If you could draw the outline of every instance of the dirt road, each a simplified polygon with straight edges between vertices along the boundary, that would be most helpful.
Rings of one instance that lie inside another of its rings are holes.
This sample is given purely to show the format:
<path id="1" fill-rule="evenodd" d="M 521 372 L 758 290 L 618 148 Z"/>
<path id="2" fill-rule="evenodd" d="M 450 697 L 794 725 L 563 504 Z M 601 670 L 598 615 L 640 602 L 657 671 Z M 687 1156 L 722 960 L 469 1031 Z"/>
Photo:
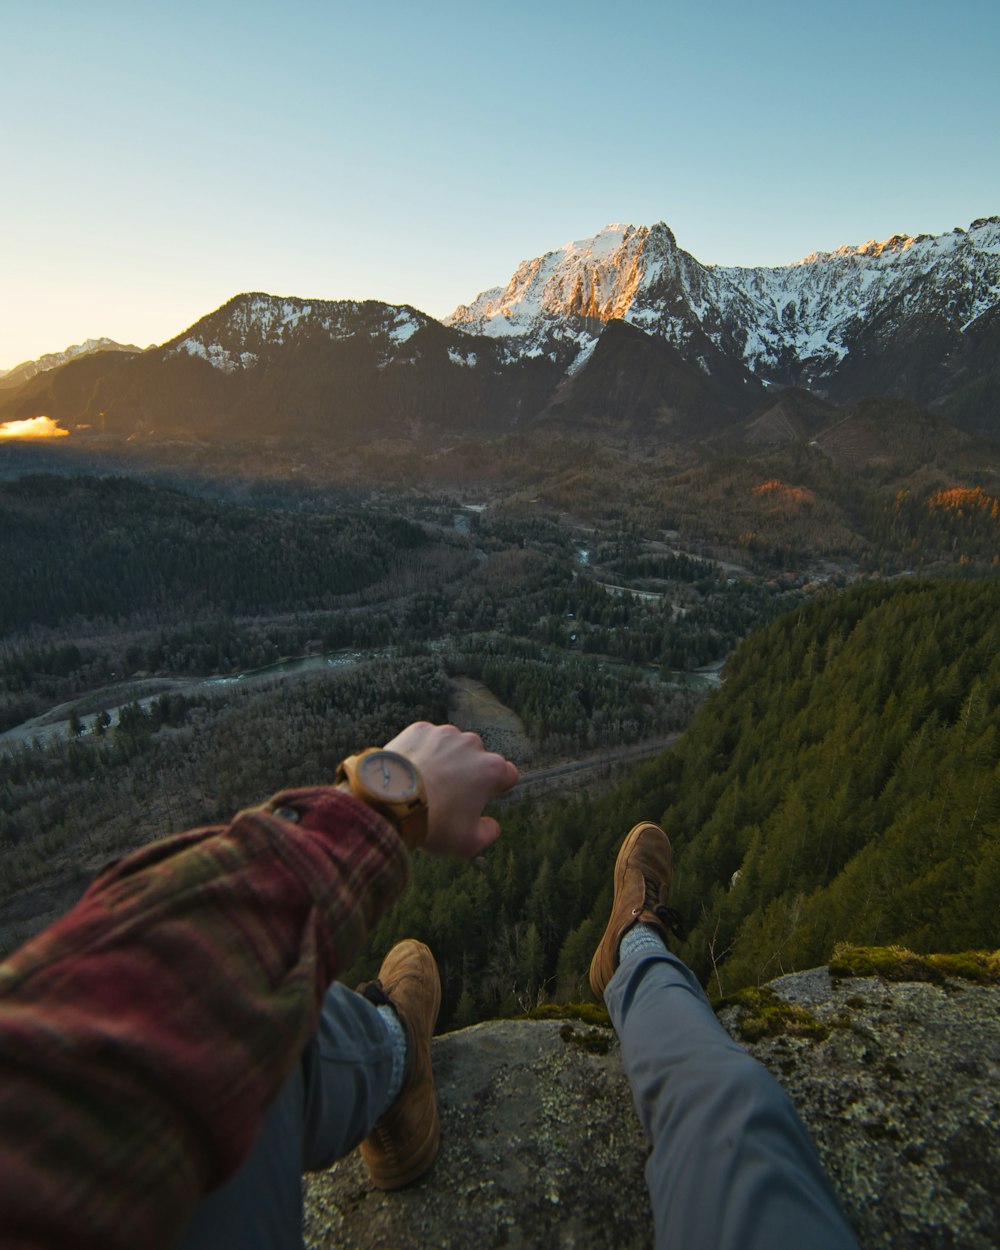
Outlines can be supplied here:
<path id="1" fill-rule="evenodd" d="M 519 799 L 529 793 L 544 793 L 589 784 L 596 780 L 610 779 L 623 765 L 654 757 L 675 744 L 682 735 L 675 732 L 668 736 L 636 744 L 605 748 L 584 757 L 538 769 L 523 771 L 518 785 L 512 793 L 499 801 L 503 803 Z"/>

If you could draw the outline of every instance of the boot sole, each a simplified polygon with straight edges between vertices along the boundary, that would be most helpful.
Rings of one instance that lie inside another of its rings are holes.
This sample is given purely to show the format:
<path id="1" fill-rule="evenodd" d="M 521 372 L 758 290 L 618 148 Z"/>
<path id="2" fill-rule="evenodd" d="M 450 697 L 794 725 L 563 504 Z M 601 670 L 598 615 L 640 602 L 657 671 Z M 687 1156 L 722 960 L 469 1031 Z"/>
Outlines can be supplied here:
<path id="1" fill-rule="evenodd" d="M 366 1158 L 365 1162 L 370 1181 L 374 1187 L 384 1190 L 391 1190 L 401 1188 L 415 1181 L 425 1174 L 434 1163 L 440 1148 L 440 1125 L 436 1112 L 430 1130 L 416 1152 L 407 1159 L 407 1167 L 400 1169 L 373 1169 L 371 1164 Z"/>

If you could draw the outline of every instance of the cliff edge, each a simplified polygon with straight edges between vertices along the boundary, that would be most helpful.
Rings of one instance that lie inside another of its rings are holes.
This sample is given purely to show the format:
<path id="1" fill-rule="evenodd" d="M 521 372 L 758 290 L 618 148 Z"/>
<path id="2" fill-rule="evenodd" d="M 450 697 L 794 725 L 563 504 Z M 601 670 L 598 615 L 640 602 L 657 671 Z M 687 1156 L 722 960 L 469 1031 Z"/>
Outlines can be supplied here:
<path id="1" fill-rule="evenodd" d="M 856 961 L 833 977 L 827 967 L 780 978 L 764 989 L 745 992 L 720 1009 L 722 1022 L 780 1081 L 800 1109 L 864 1250 L 995 1249 L 1000 1236 L 1000 986 L 937 973 L 933 981 L 890 979 L 901 974 L 880 965 L 881 975 L 856 975 L 866 967 Z M 434 1060 L 442 1118 L 442 1151 L 428 1177 L 408 1189 L 387 1195 L 373 1189 L 356 1154 L 306 1181 L 306 1244 L 313 1250 L 378 1250 L 563 1247 L 629 1250 L 652 1246 L 651 1216 L 642 1174 L 646 1150 L 612 1031 L 576 1020 L 510 1020 L 489 1022 L 435 1039 Z"/>

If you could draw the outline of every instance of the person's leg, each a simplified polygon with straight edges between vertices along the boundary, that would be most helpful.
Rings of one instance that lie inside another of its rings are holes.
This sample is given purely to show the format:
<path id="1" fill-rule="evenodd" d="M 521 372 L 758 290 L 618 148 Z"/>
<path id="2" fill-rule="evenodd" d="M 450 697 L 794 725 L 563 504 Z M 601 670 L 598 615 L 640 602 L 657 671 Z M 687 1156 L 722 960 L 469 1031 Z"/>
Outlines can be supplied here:
<path id="1" fill-rule="evenodd" d="M 303 1171 L 322 1168 L 350 1152 L 371 1130 L 390 1104 L 394 1041 L 378 1008 L 365 998 L 336 982 L 326 994 L 316 1032 L 265 1119 L 252 1151 L 238 1172 L 223 1186 L 201 1201 L 181 1246 L 183 1250 L 213 1250 L 234 1245 L 243 1250 L 286 1250 L 301 1244 Z"/>
<path id="2" fill-rule="evenodd" d="M 679 930 L 679 917 L 668 907 L 673 860 L 669 840 L 658 826 L 646 822 L 634 827 L 622 843 L 614 868 L 614 898 L 610 919 L 590 965 L 590 982 L 595 995 L 605 1001 L 622 1046 L 622 1058 L 641 1121 L 653 1148 L 646 1167 L 658 1247 L 710 1247 L 714 1250 L 776 1250 L 784 1246 L 814 1250 L 846 1250 L 857 1245 L 805 1129 L 787 1096 L 770 1074 L 730 1038 L 720 1024 L 694 975 L 666 946 L 667 929 Z"/>
<path id="3" fill-rule="evenodd" d="M 624 959 L 607 987 L 605 1001 L 622 1045 L 623 1064 L 631 1085 L 639 1117 L 653 1147 L 646 1168 L 658 1247 L 711 1247 L 715 1250 L 776 1250 L 781 1247 L 807 1247 L 811 1250 L 844 1250 L 857 1245 L 804 1127 L 788 1097 L 771 1075 L 726 1034 L 692 973 L 664 947 L 662 955 L 645 953 Z"/>

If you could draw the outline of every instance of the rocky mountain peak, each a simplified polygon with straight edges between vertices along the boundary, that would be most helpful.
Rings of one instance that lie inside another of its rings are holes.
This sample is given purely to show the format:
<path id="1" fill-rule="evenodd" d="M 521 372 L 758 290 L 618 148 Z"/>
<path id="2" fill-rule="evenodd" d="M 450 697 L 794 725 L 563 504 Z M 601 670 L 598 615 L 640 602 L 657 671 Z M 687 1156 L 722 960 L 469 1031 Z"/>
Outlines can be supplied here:
<path id="1" fill-rule="evenodd" d="M 504 338 L 515 356 L 548 354 L 557 360 L 559 345 L 569 345 L 576 357 L 569 369 L 581 368 L 606 323 L 617 318 L 669 343 L 705 372 L 717 372 L 717 353 L 766 382 L 786 386 L 802 385 L 835 399 L 854 400 L 885 389 L 923 403 L 934 402 L 961 378 L 966 356 L 977 354 L 964 332 L 1000 302 L 1000 221 L 982 217 L 965 230 L 936 236 L 904 233 L 812 254 L 795 263 L 771 267 L 708 266 L 678 247 L 672 231 L 663 221 L 649 227 L 613 224 L 593 236 L 521 263 L 508 284 L 483 293 L 470 305 L 459 307 L 448 321 L 457 329 Z M 884 368 L 872 362 L 892 357 Z"/>
<path id="2" fill-rule="evenodd" d="M 649 238 L 650 244 L 655 244 L 665 250 L 677 250 L 676 238 L 670 227 L 662 220 L 655 223 L 649 230 Z"/>
<path id="3" fill-rule="evenodd" d="M 545 321 L 586 320 L 601 323 L 626 315 L 643 272 L 641 258 L 649 229 L 614 222 L 594 236 L 566 244 L 563 248 L 522 262 L 506 286 L 482 292 L 470 305 L 460 305 L 445 323 L 459 329 L 492 336 L 529 336 Z"/>
<path id="4" fill-rule="evenodd" d="M 876 257 L 887 251 L 898 253 L 905 252 L 916 243 L 927 237 L 926 235 L 914 236 L 896 233 L 892 235 L 889 239 L 880 241 L 873 238 L 860 245 L 843 245 L 835 250 L 834 255 L 872 256 Z"/>

